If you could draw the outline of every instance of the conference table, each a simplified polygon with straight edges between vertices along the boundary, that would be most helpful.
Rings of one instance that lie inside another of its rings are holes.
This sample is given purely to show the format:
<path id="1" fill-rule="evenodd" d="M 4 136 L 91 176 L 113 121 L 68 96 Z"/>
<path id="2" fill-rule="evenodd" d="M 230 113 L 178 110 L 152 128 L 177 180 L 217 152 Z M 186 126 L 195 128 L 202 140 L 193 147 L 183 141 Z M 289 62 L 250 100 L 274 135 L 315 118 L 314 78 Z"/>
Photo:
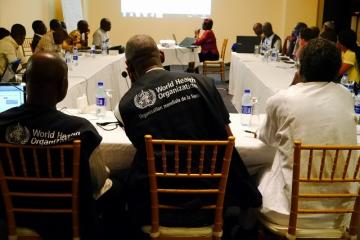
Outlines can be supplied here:
<path id="1" fill-rule="evenodd" d="M 92 56 L 88 53 L 81 53 L 77 66 L 73 64 L 69 65 L 68 76 L 69 85 L 67 94 L 64 100 L 57 104 L 57 108 L 77 108 L 77 100 L 79 97 L 86 96 L 87 104 L 91 105 L 95 104 L 97 84 L 98 81 L 103 81 L 105 90 L 108 94 L 108 100 L 107 109 L 112 110 L 131 86 L 131 82 L 128 77 L 124 78 L 121 73 L 126 70 L 125 58 L 125 54 L 111 55 L 106 55 L 96 54 Z M 159 45 L 159 49 L 163 51 L 165 56 L 165 61 L 162 65 L 188 65 L 189 62 L 195 62 L 195 66 L 199 64 L 198 49 L 189 48 L 185 48 L 177 46 L 166 48 Z"/>
<path id="2" fill-rule="evenodd" d="M 232 52 L 231 57 L 231 62 L 229 76 L 229 94 L 233 95 L 232 102 L 239 113 L 241 110 L 241 99 L 245 89 L 250 89 L 252 96 L 257 98 L 257 103 L 254 108 L 255 114 L 260 114 L 265 113 L 266 100 L 280 90 L 289 86 L 292 81 L 296 71 L 295 64 L 290 61 L 285 62 L 281 61 L 265 61 L 263 56 L 254 54 L 236 53 Z"/>
<path id="3" fill-rule="evenodd" d="M 92 123 L 103 138 L 100 147 L 100 151 L 102 158 L 110 170 L 117 170 L 129 168 L 133 159 L 135 153 L 135 149 L 122 128 L 114 124 L 110 124 L 102 128 L 95 124 L 98 122 L 116 122 L 113 112 L 107 111 L 106 116 L 99 118 L 95 116 L 94 112 L 85 114 L 79 114 L 77 109 L 63 109 L 62 111 L 67 114 L 74 115 L 86 118 Z M 240 122 L 241 114 L 230 114 L 230 118 L 231 122 L 230 127 L 236 139 L 235 142 L 235 147 L 243 160 L 250 174 L 254 174 L 264 167 L 272 163 L 275 153 L 275 148 L 266 145 L 258 139 L 254 138 L 253 134 L 245 132 L 245 130 L 256 131 L 260 123 L 264 118 L 264 114 L 254 117 L 251 126 L 242 126 Z"/>
<path id="4" fill-rule="evenodd" d="M 158 44 L 159 51 L 160 50 L 164 52 L 165 60 L 163 64 L 164 66 L 179 65 L 183 65 L 187 66 L 189 62 L 195 62 L 195 67 L 199 65 L 200 63 L 198 54 L 199 52 L 199 48 L 189 48 L 181 47 L 177 45 L 167 47 L 161 46 L 163 45 Z"/>
<path id="5" fill-rule="evenodd" d="M 114 106 L 118 103 L 123 95 L 127 92 L 131 85 L 130 79 L 122 77 L 121 73 L 126 70 L 125 59 L 125 54 L 111 55 L 104 55 L 98 54 L 91 56 L 87 53 L 83 53 L 79 57 L 78 65 L 70 64 L 68 72 L 68 79 L 69 85 L 67 94 L 64 100 L 60 102 L 57 106 L 59 108 L 65 107 L 70 108 L 77 108 L 76 102 L 77 98 L 86 95 L 88 104 L 90 105 L 95 104 L 96 97 L 97 81 L 104 81 L 104 87 L 109 96 L 108 100 L 107 109 L 112 110 Z"/>

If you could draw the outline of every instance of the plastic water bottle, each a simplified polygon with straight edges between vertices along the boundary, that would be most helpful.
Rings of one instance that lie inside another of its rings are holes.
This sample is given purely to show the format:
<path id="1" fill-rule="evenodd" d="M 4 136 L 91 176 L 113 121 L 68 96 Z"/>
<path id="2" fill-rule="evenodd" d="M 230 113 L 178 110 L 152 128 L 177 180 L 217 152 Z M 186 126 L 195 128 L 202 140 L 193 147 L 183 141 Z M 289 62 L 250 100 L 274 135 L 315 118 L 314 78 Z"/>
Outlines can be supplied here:
<path id="1" fill-rule="evenodd" d="M 101 45 L 102 49 L 102 55 L 107 55 L 108 47 L 108 39 L 104 36 L 102 43 L 102 47 Z"/>
<path id="2" fill-rule="evenodd" d="M 74 47 L 73 50 L 73 64 L 74 66 L 78 66 L 78 59 L 79 61 L 78 51 L 77 47 Z"/>
<path id="3" fill-rule="evenodd" d="M 68 66 L 69 69 L 71 69 L 71 65 L 72 61 L 71 53 L 68 51 L 66 51 L 65 54 L 65 61 Z"/>
<path id="4" fill-rule="evenodd" d="M 347 85 L 349 82 L 348 78 L 348 74 L 346 73 L 344 73 L 341 79 L 340 83 L 345 86 L 347 86 Z"/>
<path id="5" fill-rule="evenodd" d="M 96 114 L 98 117 L 102 117 L 105 116 L 106 112 L 106 96 L 105 92 L 104 85 L 103 81 L 99 81 L 97 84 L 96 99 Z"/>
<path id="6" fill-rule="evenodd" d="M 245 89 L 242 97 L 241 116 L 241 124 L 247 126 L 249 126 L 251 122 L 252 112 L 252 106 L 250 89 Z"/>
<path id="7" fill-rule="evenodd" d="M 91 55 L 94 59 L 95 57 L 95 53 L 96 49 L 95 45 L 92 45 L 90 49 L 90 57 Z"/>
<path id="8" fill-rule="evenodd" d="M 357 124 L 360 124 L 360 94 L 356 95 L 354 95 L 354 109 L 355 111 Z"/>
<path id="9" fill-rule="evenodd" d="M 278 59 L 279 51 L 277 49 L 273 48 L 272 50 L 271 48 L 271 61 L 278 61 Z"/>

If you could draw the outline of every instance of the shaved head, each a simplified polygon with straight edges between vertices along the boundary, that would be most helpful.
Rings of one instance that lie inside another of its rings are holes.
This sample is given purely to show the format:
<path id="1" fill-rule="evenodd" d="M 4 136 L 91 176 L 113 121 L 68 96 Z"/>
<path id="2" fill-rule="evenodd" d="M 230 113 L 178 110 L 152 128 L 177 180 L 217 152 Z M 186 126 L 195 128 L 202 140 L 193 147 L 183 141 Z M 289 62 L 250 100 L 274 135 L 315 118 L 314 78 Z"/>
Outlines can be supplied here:
<path id="1" fill-rule="evenodd" d="M 48 52 L 39 52 L 39 53 L 32 55 L 28 63 L 26 71 L 27 93 L 27 102 L 30 103 L 39 105 L 54 106 L 59 102 L 64 99 L 66 94 L 68 85 L 68 81 L 67 77 L 68 69 L 66 63 L 57 54 Z"/>
<path id="2" fill-rule="evenodd" d="M 129 39 L 126 45 L 125 54 L 126 59 L 128 67 L 138 74 L 142 74 L 152 67 L 157 66 L 161 67 L 160 52 L 155 41 L 150 36 L 146 35 L 135 35 Z"/>

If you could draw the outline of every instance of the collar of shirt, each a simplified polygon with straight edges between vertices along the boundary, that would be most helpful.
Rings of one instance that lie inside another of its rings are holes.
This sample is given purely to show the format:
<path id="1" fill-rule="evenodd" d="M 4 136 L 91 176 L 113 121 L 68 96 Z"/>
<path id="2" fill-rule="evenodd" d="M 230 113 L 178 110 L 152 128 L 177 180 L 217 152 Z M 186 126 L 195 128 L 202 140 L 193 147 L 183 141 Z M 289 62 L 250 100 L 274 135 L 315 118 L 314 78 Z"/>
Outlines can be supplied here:
<path id="1" fill-rule="evenodd" d="M 162 67 L 154 67 L 149 69 L 144 73 L 146 74 L 152 71 L 157 70 L 164 70 L 164 68 Z"/>

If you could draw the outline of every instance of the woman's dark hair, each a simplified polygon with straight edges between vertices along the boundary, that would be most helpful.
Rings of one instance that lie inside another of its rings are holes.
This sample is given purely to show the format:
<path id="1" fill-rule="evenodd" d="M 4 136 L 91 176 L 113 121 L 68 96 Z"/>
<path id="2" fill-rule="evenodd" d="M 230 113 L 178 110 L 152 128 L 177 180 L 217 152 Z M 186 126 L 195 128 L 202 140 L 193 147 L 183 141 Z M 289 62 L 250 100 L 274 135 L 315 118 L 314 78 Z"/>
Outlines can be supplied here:
<path id="1" fill-rule="evenodd" d="M 335 44 L 325 39 L 318 38 L 310 40 L 308 44 L 304 48 L 301 54 L 300 59 L 300 74 L 306 82 L 324 82 L 337 81 L 338 72 L 340 68 L 342 63 L 340 50 L 336 46 Z"/>
<path id="2" fill-rule="evenodd" d="M 355 52 L 358 66 L 359 66 L 360 62 L 360 48 L 357 44 L 357 38 L 356 34 L 353 30 L 349 29 L 346 29 L 339 32 L 338 37 L 338 42 L 348 49 L 354 52 Z M 360 69 L 359 70 L 360 72 Z"/>
<path id="3" fill-rule="evenodd" d="M 207 19 L 204 19 L 203 24 L 203 29 L 206 30 L 211 30 L 213 25 L 213 20 L 209 18 L 205 18 Z"/>

